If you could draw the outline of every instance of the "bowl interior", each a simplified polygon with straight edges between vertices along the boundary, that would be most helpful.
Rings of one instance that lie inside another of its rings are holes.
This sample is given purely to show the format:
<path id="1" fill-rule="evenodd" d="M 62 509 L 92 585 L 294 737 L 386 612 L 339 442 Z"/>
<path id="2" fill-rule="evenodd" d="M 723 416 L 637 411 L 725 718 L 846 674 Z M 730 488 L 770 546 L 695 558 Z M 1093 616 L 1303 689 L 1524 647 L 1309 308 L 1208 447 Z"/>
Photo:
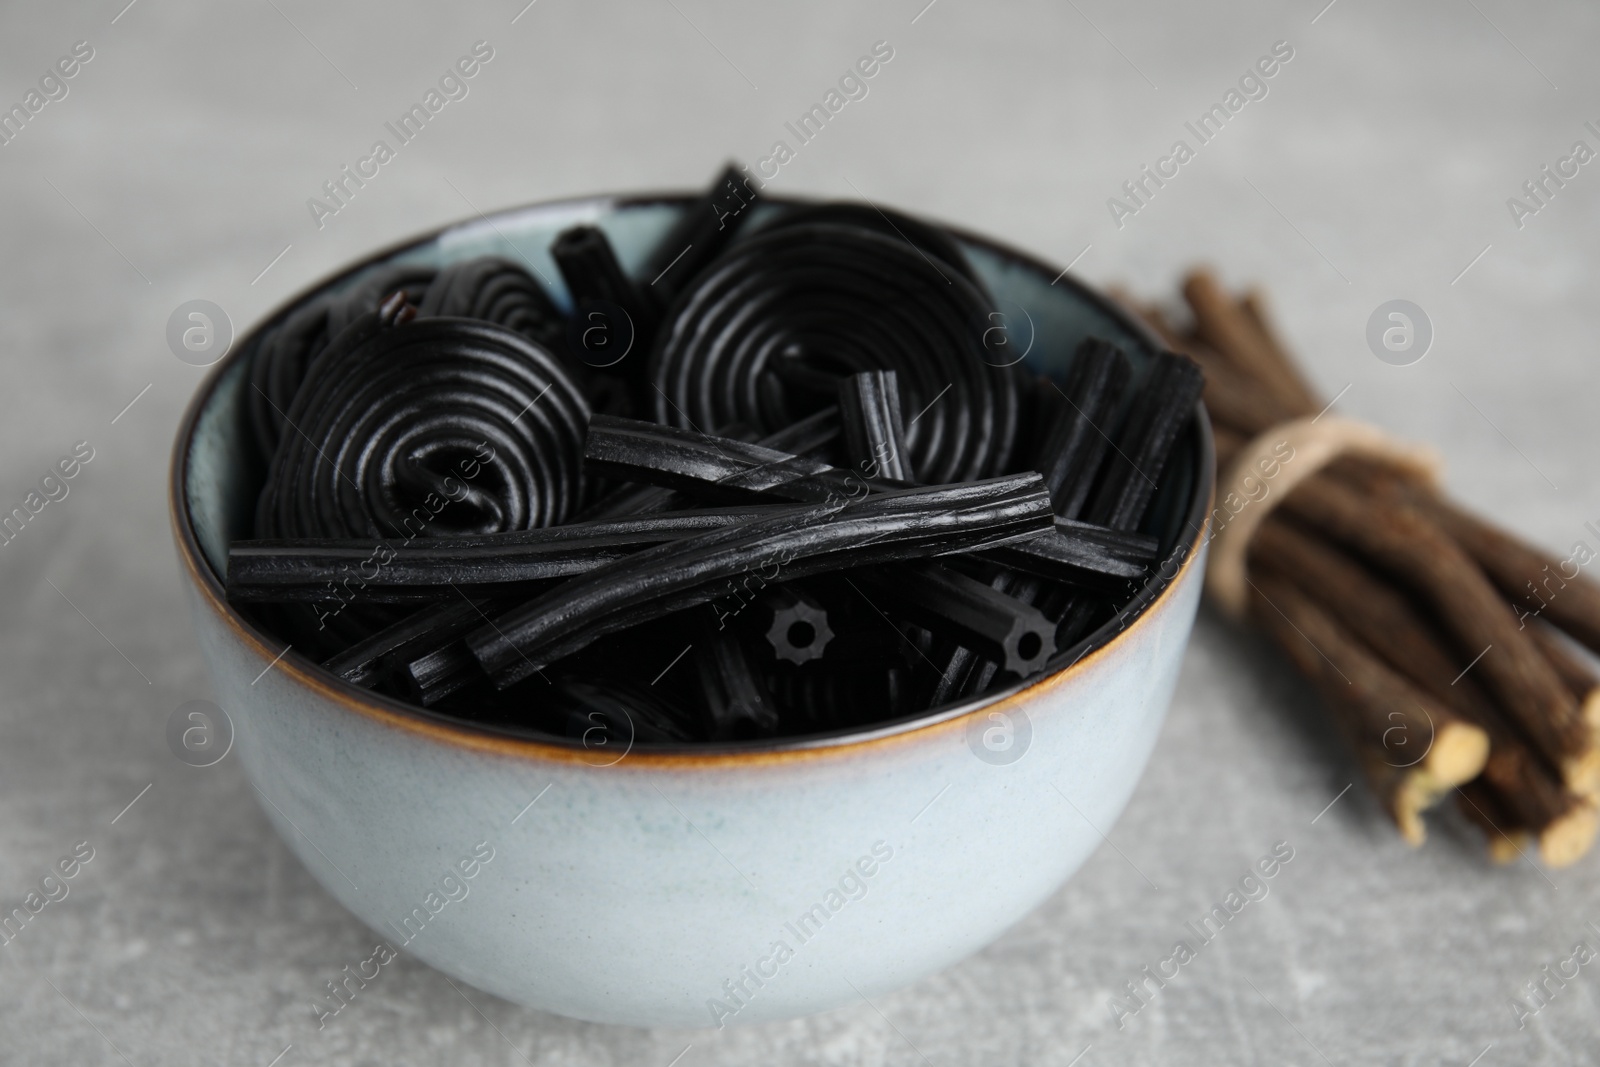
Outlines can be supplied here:
<path id="1" fill-rule="evenodd" d="M 582 222 L 604 230 L 624 267 L 635 272 L 689 203 L 685 197 L 598 197 L 522 207 L 455 225 L 381 253 L 303 292 L 251 329 L 217 367 L 198 393 L 178 440 L 175 472 L 180 536 L 190 533 L 219 600 L 229 543 L 250 536 L 255 506 L 266 472 L 250 444 L 246 411 L 250 364 L 263 333 L 316 293 L 347 289 L 383 267 L 408 263 L 437 267 L 491 253 L 524 263 L 565 311 L 572 302 L 548 248 L 559 231 Z M 1134 363 L 1135 383 L 1157 346 L 1146 330 L 1102 297 L 1036 259 L 958 230 L 956 240 L 997 303 L 1013 343 L 1025 351 L 1024 364 L 1059 381 L 1080 341 L 1093 335 L 1121 345 Z M 1203 528 L 1212 480 L 1210 429 L 1199 407 L 1159 485 L 1145 532 L 1158 536 L 1165 565 L 1122 613 L 1073 647 L 1060 651 L 1050 668 L 1064 668 L 1112 638 L 1162 593 Z M 732 747 L 770 747 L 871 735 L 957 715 L 1039 682 L 1039 675 L 971 701 L 836 735 L 733 743 Z M 777 212 L 806 201 L 772 198 L 759 204 L 742 235 L 754 233 Z M 427 718 L 478 725 L 395 702 L 350 686 L 352 694 Z M 552 740 L 548 735 L 506 727 L 484 727 L 492 732 Z M 239 616 L 238 624 L 253 631 L 253 624 Z"/>

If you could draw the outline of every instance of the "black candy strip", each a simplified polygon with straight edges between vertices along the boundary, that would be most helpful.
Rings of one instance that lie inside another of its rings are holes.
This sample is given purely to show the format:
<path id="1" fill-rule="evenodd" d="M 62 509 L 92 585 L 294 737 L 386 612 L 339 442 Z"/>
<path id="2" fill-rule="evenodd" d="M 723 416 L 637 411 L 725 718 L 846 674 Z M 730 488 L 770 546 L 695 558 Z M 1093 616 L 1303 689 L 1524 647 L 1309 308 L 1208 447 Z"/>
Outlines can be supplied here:
<path id="1" fill-rule="evenodd" d="M 769 511 L 770 507 L 682 511 L 469 538 L 435 539 L 420 538 L 407 542 L 319 539 L 234 542 L 228 555 L 227 596 L 234 602 L 317 602 L 359 600 L 375 603 L 398 603 L 456 598 L 460 592 L 500 594 L 521 585 L 570 577 L 652 545 L 747 521 Z"/>
<path id="2" fill-rule="evenodd" d="M 1055 413 L 1035 460 L 1035 467 L 1044 475 L 1061 526 L 1081 514 L 1110 447 L 1109 433 L 1131 371 L 1125 356 L 1114 346 L 1091 337 L 1080 344 L 1062 386 L 1052 389 L 1059 403 L 1052 405 Z M 1052 578 L 1112 595 L 1127 588 L 1128 583 L 1142 578 L 1156 550 L 1152 541 L 1148 556 L 1123 556 L 1127 562 L 1141 564 L 1135 573 L 1117 573 L 1117 568 L 1094 564 L 1077 574 L 1070 568 L 1053 572 L 1050 566 L 1071 553 L 1049 551 L 1060 546 L 1032 545 L 1027 553 L 999 550 L 988 557 L 1012 569 L 993 577 L 990 585 L 1000 592 L 1058 613 L 1068 596 L 1037 579 Z M 934 705 L 985 690 L 1001 668 L 992 660 L 984 662 L 974 649 L 959 646 L 951 650 L 932 697 Z M 1101 527 L 1090 527 L 1085 532 L 1105 530 Z"/>
<path id="3" fill-rule="evenodd" d="M 406 661 L 408 649 L 419 653 L 455 639 L 482 622 L 485 608 L 490 602 L 487 598 L 458 600 L 453 602 L 428 606 L 377 632 L 324 662 L 323 668 L 356 685 L 371 688 L 382 679 L 388 661 Z"/>
<path id="4" fill-rule="evenodd" d="M 978 545 L 1048 527 L 1052 520 L 1048 499 L 1037 473 L 945 487 L 882 493 L 851 504 L 818 504 L 645 550 L 574 579 L 504 615 L 470 635 L 466 642 L 483 670 L 503 688 L 587 645 L 599 636 L 722 596 L 733 578 L 770 569 L 788 581 L 826 571 L 921 557 Z"/>
<path id="5" fill-rule="evenodd" d="M 755 628 L 779 660 L 798 665 L 821 659 L 835 635 L 829 623 L 827 609 L 813 596 L 792 586 L 776 586 L 764 593 L 759 601 Z"/>
<path id="6" fill-rule="evenodd" d="M 827 451 L 841 435 L 837 408 L 821 409 L 792 425 L 754 443 L 773 450 L 815 457 L 816 453 Z M 643 514 L 681 506 L 685 503 L 672 488 L 647 484 L 626 487 L 606 496 L 588 509 L 580 518 L 588 520 Z"/>
<path id="7" fill-rule="evenodd" d="M 713 436 L 648 422 L 596 415 L 591 418 L 584 444 L 584 470 L 591 476 L 641 481 L 714 499 L 757 500 L 763 495 L 791 501 L 820 502 L 867 492 L 867 485 L 859 478 L 824 462 L 728 437 Z"/>
<path id="8" fill-rule="evenodd" d="M 741 441 L 625 419 L 596 415 L 591 420 L 585 447 L 585 469 L 591 475 L 646 481 L 710 500 L 824 502 L 905 488 L 904 483 L 867 477 L 808 458 Z M 984 557 L 1012 568 L 1054 579 L 1116 590 L 1142 575 L 1149 558 L 1142 541 L 1082 523 L 1060 522 L 1053 528 L 1006 546 L 999 557 L 996 549 L 983 549 Z"/>
<path id="9" fill-rule="evenodd" d="M 1163 352 L 1156 357 L 1117 438 L 1117 448 L 1110 457 L 1085 513 L 1089 521 L 1117 530 L 1134 531 L 1141 525 L 1181 430 L 1194 413 L 1205 383 L 1199 365 L 1177 353 Z M 1088 631 L 1103 603 L 1089 596 L 1071 595 L 1061 610 L 1057 644 L 1065 649 Z"/>
<path id="10" fill-rule="evenodd" d="M 624 331 L 615 323 L 606 322 L 609 345 L 629 343 L 630 364 L 641 364 L 655 336 L 660 317 L 656 298 L 642 289 L 625 273 L 605 233 L 595 226 L 578 225 L 561 232 L 551 245 L 550 252 L 562 274 L 572 298 L 574 316 L 580 324 L 587 325 L 591 314 L 610 304 L 620 308 L 627 317 L 631 330 Z M 610 352 L 586 352 L 586 360 L 593 365 L 610 365 Z"/>
<path id="11" fill-rule="evenodd" d="M 779 709 L 747 649 L 733 631 L 705 626 L 692 654 L 704 702 L 701 708 L 707 735 L 713 740 L 739 740 L 767 736 L 776 732 L 779 724 Z"/>
<path id="12" fill-rule="evenodd" d="M 973 650 L 1021 677 L 1041 670 L 1055 651 L 1055 624 L 1033 606 L 966 575 L 937 564 L 923 563 L 861 572 L 853 578 L 889 615 L 901 617 Z"/>
<path id="13" fill-rule="evenodd" d="M 666 306 L 692 279 L 721 253 L 735 233 L 746 223 L 759 196 L 747 177 L 730 163 L 721 172 L 707 191 L 690 203 L 644 264 L 639 275 L 640 285 L 647 290 L 654 290 L 661 305 Z"/>
<path id="14" fill-rule="evenodd" d="M 1121 592 L 1144 579 L 1155 560 L 1158 545 L 1153 537 L 1123 532 L 1057 517 L 1053 534 L 1037 537 L 1024 542 L 991 547 L 980 553 L 984 559 L 1028 575 L 1064 582 L 1093 591 L 1107 594 Z M 1028 599 L 1023 583 L 1017 582 L 1008 592 Z"/>
<path id="15" fill-rule="evenodd" d="M 446 643 L 399 666 L 396 671 L 397 678 L 406 689 L 408 698 L 421 706 L 430 707 L 484 679 L 464 641 L 458 638 L 451 638 Z"/>
<path id="16" fill-rule="evenodd" d="M 1092 337 L 1079 345 L 1060 391 L 1064 403 L 1059 409 L 1034 465 L 1043 474 L 1058 516 L 1075 519 L 1082 511 L 1110 445 L 1109 433 L 1130 374 L 1129 363 L 1118 347 Z"/>
<path id="17" fill-rule="evenodd" d="M 659 695 L 638 686 L 571 679 L 556 684 L 551 693 L 540 698 L 541 710 L 546 717 L 554 716 L 565 736 L 579 740 L 601 759 L 624 756 L 634 743 L 678 743 L 707 739 L 700 735 L 687 713 Z"/>
<path id="18" fill-rule="evenodd" d="M 1089 522 L 1119 530 L 1137 530 L 1149 506 L 1178 435 L 1195 410 L 1204 386 L 1203 374 L 1195 361 L 1174 352 L 1158 352 L 1117 439 L 1117 447 L 1107 460 L 1105 470 L 1084 515 Z"/>
<path id="19" fill-rule="evenodd" d="M 852 468 L 867 475 L 909 483 L 915 481 L 905 441 L 896 373 L 892 369 L 861 372 L 838 380 L 839 410 L 846 450 Z"/>

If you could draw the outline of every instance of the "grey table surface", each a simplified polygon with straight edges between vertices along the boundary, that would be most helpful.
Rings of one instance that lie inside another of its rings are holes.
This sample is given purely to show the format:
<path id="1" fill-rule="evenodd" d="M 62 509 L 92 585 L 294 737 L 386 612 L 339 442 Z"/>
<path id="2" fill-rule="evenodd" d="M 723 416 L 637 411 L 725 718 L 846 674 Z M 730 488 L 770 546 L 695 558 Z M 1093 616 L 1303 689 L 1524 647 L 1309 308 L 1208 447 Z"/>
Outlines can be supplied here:
<path id="1" fill-rule="evenodd" d="M 1454 492 L 1552 547 L 1568 547 L 1600 513 L 1594 343 L 1600 177 L 1585 166 L 1519 227 L 1506 201 L 1581 140 L 1600 148 L 1599 9 L 1581 2 L 1177 2 L 905 0 L 789 5 L 677 0 L 344 4 L 96 0 L 90 4 L 7 5 L 0 17 L 0 103 L 10 105 L 79 40 L 94 56 L 0 153 L 0 500 L 8 510 L 78 440 L 96 451 L 81 477 L 0 553 L 0 903 L 9 911 L 80 840 L 95 850 L 81 874 L 0 953 L 0 1064 L 734 1064 L 1600 1064 L 1600 972 L 1588 967 L 1522 1028 L 1510 1000 L 1581 940 L 1600 945 L 1600 856 L 1561 871 L 1487 865 L 1478 838 L 1447 812 L 1419 851 L 1405 847 L 1359 784 L 1328 808 L 1355 775 L 1309 691 L 1260 642 L 1202 611 L 1166 729 L 1138 791 L 1102 849 L 1045 905 L 977 956 L 900 992 L 812 1018 L 719 1032 L 651 1032 L 573 1022 L 464 990 L 409 959 L 321 1033 L 309 1006 L 324 979 L 368 944 L 371 935 L 316 884 L 275 836 L 234 759 L 200 771 L 173 759 L 162 732 L 176 705 L 212 695 L 181 596 L 165 510 L 167 449 L 199 371 L 174 359 L 163 338 L 169 312 L 196 296 L 218 302 L 240 329 L 339 264 L 410 234 L 497 207 L 594 191 L 698 187 L 726 157 L 754 164 L 874 41 L 891 42 L 894 60 L 773 182 L 781 192 L 868 197 L 995 235 L 1101 282 L 1163 296 L 1188 264 L 1214 262 L 1231 284 L 1263 283 L 1318 386 L 1344 412 L 1441 447 Z M 1106 1004 L 1278 840 L 1297 852 L 1270 892 L 1122 1029 Z M 305 203 L 478 39 L 495 58 L 423 134 L 320 229 Z M 1220 133 L 1120 227 L 1106 203 L 1279 40 L 1294 56 Z M 1420 304 L 1436 331 L 1428 357 L 1404 368 L 1377 360 L 1363 338 L 1369 314 L 1394 297 Z"/>

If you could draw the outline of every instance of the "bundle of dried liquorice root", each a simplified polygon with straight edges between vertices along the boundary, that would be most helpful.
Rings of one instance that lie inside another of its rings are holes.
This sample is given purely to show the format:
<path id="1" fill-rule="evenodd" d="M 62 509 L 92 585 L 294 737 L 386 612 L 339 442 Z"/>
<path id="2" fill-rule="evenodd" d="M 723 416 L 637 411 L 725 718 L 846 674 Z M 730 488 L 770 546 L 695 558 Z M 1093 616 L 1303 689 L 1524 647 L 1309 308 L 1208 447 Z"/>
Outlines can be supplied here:
<path id="1" fill-rule="evenodd" d="M 1309 477 L 1286 478 L 1297 462 L 1314 463 L 1305 442 L 1328 438 L 1315 425 L 1329 419 L 1269 325 L 1257 295 L 1235 299 L 1208 273 L 1196 272 L 1182 286 L 1192 322 L 1180 330 L 1154 306 L 1141 311 L 1171 346 L 1194 357 L 1206 371 L 1205 399 L 1215 428 L 1221 477 L 1214 522 L 1220 544 L 1231 524 L 1251 519 L 1241 612 L 1272 637 L 1322 694 L 1404 837 L 1415 845 L 1423 839 L 1422 812 L 1452 792 L 1466 817 L 1485 831 L 1491 857 L 1513 860 L 1532 842 L 1549 865 L 1569 864 L 1588 850 L 1597 830 L 1596 795 L 1600 777 L 1600 680 L 1579 644 L 1600 653 L 1600 587 L 1579 572 L 1592 553 L 1582 545 L 1566 560 L 1537 550 L 1449 502 L 1415 464 L 1374 453 L 1343 454 Z"/>
<path id="2" fill-rule="evenodd" d="M 1195 416 L 1202 378 L 1192 360 L 1163 352 L 1135 366 L 1112 344 L 1086 340 L 1060 383 L 1034 377 L 998 347 L 994 300 L 949 233 L 862 205 L 762 206 L 737 171 L 725 172 L 633 276 L 624 269 L 602 229 L 577 225 L 550 246 L 572 300 L 566 310 L 518 263 L 487 257 L 442 268 L 390 267 L 298 307 L 262 337 L 252 354 L 250 422 L 266 468 L 252 539 L 230 547 L 228 598 L 347 681 L 450 714 L 549 733 L 664 743 L 808 734 L 899 718 L 1061 666 L 1068 651 L 1130 603 L 1158 562 L 1153 509 L 1181 433 Z"/>

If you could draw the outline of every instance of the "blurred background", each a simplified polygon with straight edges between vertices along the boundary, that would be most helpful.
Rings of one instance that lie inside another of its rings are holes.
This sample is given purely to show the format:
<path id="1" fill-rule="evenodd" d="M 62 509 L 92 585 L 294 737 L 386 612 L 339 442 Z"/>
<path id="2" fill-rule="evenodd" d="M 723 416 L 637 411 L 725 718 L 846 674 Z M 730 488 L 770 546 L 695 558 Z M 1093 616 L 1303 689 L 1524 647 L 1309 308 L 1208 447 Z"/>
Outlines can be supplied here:
<path id="1" fill-rule="evenodd" d="M 726 1064 L 750 1062 L 885 1064 L 1599 1063 L 1600 980 L 1587 969 L 1522 1029 L 1509 1002 L 1581 941 L 1600 946 L 1600 856 L 1563 871 L 1488 866 L 1477 837 L 1446 813 L 1414 853 L 1359 786 L 1319 815 L 1356 775 L 1303 685 L 1264 644 L 1203 611 L 1163 742 L 1109 845 L 1039 911 L 974 959 L 899 993 L 809 1019 L 722 1032 L 648 1032 L 574 1023 L 462 989 L 408 958 L 320 1033 L 310 1003 L 373 936 L 318 887 L 273 833 L 233 759 L 199 770 L 174 759 L 163 736 L 173 708 L 211 695 L 181 597 L 166 515 L 166 466 L 177 419 L 204 372 L 175 359 L 164 338 L 169 314 L 189 299 L 215 301 L 238 332 L 345 262 L 428 229 L 518 203 L 598 192 L 701 188 L 726 159 L 755 166 L 857 59 L 887 41 L 894 58 L 771 182 L 771 192 L 869 199 L 997 237 L 1100 284 L 1167 299 L 1186 266 L 1212 263 L 1229 285 L 1265 285 L 1287 338 L 1335 409 L 1441 448 L 1456 495 L 1549 548 L 1565 550 L 1600 513 L 1594 289 L 1600 274 L 1600 168 L 1584 166 L 1531 215 L 1507 206 L 1580 140 L 1600 149 L 1599 8 L 1579 2 L 1516 5 L 1507 0 L 1229 2 L 892 0 L 756 5 L 714 0 L 477 0 L 451 4 L 98 2 L 0 7 L 0 107 L 22 106 L 0 154 L 0 504 L 9 511 L 80 441 L 94 450 L 82 473 L 0 552 L 0 902 L 9 912 L 81 841 L 94 857 L 0 954 L 0 1064 Z M 1297 851 L 1271 893 L 1123 1029 L 1106 1005 L 1279 840 Z M 494 56 L 420 134 L 321 225 L 307 205 L 480 40 Z M 1132 215 L 1107 206 L 1175 141 L 1276 45 L 1293 53 L 1252 101 Z M 1420 306 L 1434 331 L 1427 357 L 1403 367 L 1376 359 L 1364 336 L 1374 309 L 1398 298 Z"/>

